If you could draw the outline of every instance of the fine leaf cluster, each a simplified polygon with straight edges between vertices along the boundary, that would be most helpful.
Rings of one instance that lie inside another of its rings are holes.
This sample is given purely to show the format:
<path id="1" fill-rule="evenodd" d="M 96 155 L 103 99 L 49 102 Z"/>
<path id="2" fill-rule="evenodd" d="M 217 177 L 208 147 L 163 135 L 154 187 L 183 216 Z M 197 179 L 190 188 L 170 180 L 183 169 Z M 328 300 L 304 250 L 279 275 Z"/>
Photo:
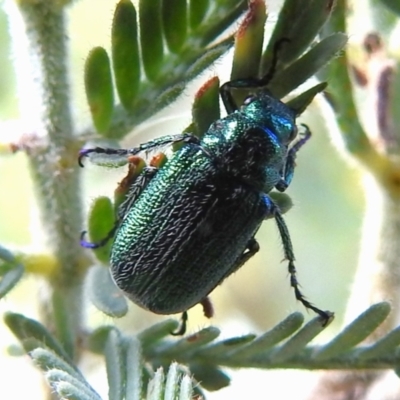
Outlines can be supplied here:
<path id="1" fill-rule="evenodd" d="M 133 336 L 126 336 L 114 326 L 101 326 L 86 338 L 87 350 L 104 355 L 108 379 L 110 399 L 122 399 L 159 398 L 161 392 L 172 390 L 178 398 L 188 398 L 194 392 L 201 393 L 200 386 L 209 390 L 217 390 L 228 385 L 231 381 L 222 368 L 271 368 L 330 369 L 379 369 L 392 368 L 398 364 L 400 359 L 400 328 L 395 329 L 371 345 L 358 345 L 374 332 L 387 317 L 391 309 L 389 303 L 379 303 L 368 309 L 325 345 L 310 345 L 311 341 L 325 328 L 318 317 L 303 325 L 304 317 L 299 313 L 294 313 L 267 332 L 258 336 L 252 334 L 220 340 L 220 329 L 211 326 L 179 340 L 172 340 L 170 334 L 178 325 L 177 320 L 168 320 L 153 326 Z M 46 378 L 54 390 L 63 398 L 96 399 L 100 398 L 62 347 L 43 325 L 20 314 L 8 313 L 5 318 L 6 323 L 18 338 L 37 366 L 45 372 Z"/>

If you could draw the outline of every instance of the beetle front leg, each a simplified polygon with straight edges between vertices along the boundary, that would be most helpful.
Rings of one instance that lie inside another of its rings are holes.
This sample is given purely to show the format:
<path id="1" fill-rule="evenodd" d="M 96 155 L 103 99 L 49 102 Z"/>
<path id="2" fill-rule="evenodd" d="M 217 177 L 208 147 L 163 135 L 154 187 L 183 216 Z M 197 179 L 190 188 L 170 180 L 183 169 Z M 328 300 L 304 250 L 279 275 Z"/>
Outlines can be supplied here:
<path id="1" fill-rule="evenodd" d="M 81 232 L 80 245 L 85 248 L 95 249 L 104 246 L 107 242 L 113 238 L 118 228 L 121 221 L 150 181 L 154 177 L 158 170 L 158 168 L 152 167 L 145 167 L 141 173 L 132 184 L 129 189 L 129 191 L 124 202 L 119 206 L 118 211 L 118 217 L 113 227 L 103 239 L 98 242 L 94 243 L 86 241 L 84 238 L 86 234 L 86 231 Z"/>
<path id="2" fill-rule="evenodd" d="M 89 156 L 89 154 L 99 154 L 123 156 L 132 156 L 144 151 L 154 150 L 161 147 L 171 144 L 178 143 L 178 142 L 199 144 L 200 140 L 196 136 L 186 133 L 181 134 L 164 136 L 160 138 L 141 144 L 137 147 L 126 149 L 103 148 L 99 147 L 84 149 L 80 150 L 78 160 L 78 164 L 82 167 L 84 166 L 82 162 L 83 158 Z"/>
<path id="3" fill-rule="evenodd" d="M 285 258 L 288 262 L 288 269 L 290 276 L 290 282 L 295 294 L 296 299 L 302 303 L 305 308 L 310 309 L 322 317 L 325 326 L 332 318 L 334 314 L 328 311 L 323 311 L 316 307 L 306 299 L 300 290 L 296 274 L 296 269 L 294 263 L 295 259 L 293 249 L 293 247 L 288 228 L 279 209 L 269 196 L 264 195 L 264 200 L 266 208 L 265 219 L 274 217 L 281 237 Z"/>
<path id="4" fill-rule="evenodd" d="M 311 136 L 311 132 L 306 125 L 302 124 L 302 127 L 306 130 L 301 135 L 301 137 L 292 145 L 288 151 L 284 168 L 283 169 L 283 176 L 276 186 L 275 185 L 276 189 L 282 192 L 286 190 L 293 178 L 297 153 L 304 144 L 309 140 Z"/>

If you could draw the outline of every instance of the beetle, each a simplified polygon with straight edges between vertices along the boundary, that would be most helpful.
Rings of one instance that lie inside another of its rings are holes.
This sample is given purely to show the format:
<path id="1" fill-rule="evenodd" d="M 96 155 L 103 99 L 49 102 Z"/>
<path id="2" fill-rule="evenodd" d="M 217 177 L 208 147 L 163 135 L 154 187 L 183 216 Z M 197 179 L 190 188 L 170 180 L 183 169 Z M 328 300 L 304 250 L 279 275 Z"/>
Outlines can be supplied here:
<path id="1" fill-rule="evenodd" d="M 81 238 L 81 245 L 90 248 L 99 247 L 115 236 L 111 252 L 111 273 L 115 283 L 129 299 L 143 308 L 158 314 L 173 314 L 183 312 L 181 328 L 172 334 L 183 334 L 186 328 L 187 310 L 200 303 L 206 316 L 211 317 L 213 312 L 208 296 L 222 281 L 245 264 L 260 248 L 255 236 L 264 219 L 274 218 L 283 244 L 283 249 L 296 299 L 320 316 L 325 325 L 334 314 L 316 307 L 303 296 L 297 280 L 292 242 L 280 209 L 270 196 L 271 190 L 285 191 L 293 178 L 296 154 L 312 135 L 304 124 L 304 132 L 299 134 L 296 124 L 296 112 L 269 92 L 267 86 L 273 77 L 277 64 L 279 47 L 286 39 L 276 42 L 270 69 L 262 78 L 239 79 L 226 82 L 220 88 L 220 95 L 228 115 L 214 122 L 201 139 L 187 133 L 164 136 L 130 149 L 91 148 L 80 150 L 79 161 L 81 167 L 83 158 L 93 154 L 131 157 L 169 144 L 182 143 L 182 147 L 160 168 L 148 165 L 130 187 L 124 203 L 119 207 L 117 223 L 107 237 L 99 243 L 90 243 Z M 239 108 L 232 95 L 233 89 L 248 89 L 253 92 Z"/>

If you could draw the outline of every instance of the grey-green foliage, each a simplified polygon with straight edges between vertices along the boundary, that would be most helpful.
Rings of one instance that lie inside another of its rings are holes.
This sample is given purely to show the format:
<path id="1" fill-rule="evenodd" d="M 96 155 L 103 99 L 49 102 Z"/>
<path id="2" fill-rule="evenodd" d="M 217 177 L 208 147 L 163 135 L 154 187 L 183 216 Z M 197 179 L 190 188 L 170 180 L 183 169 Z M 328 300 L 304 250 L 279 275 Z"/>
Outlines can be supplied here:
<path id="1" fill-rule="evenodd" d="M 221 332 L 215 327 L 208 327 L 176 341 L 171 338 L 170 333 L 179 323 L 174 320 L 168 320 L 148 328 L 134 337 L 125 335 L 114 326 L 103 326 L 92 332 L 87 339 L 88 350 L 104 355 L 107 369 L 110 399 L 171 398 L 185 399 L 199 389 L 191 377 L 201 382 L 202 387 L 211 390 L 219 389 L 229 384 L 229 377 L 223 372 L 222 367 L 279 369 L 284 368 L 315 369 L 373 369 L 396 368 L 400 360 L 400 329 L 395 329 L 371 345 L 358 345 L 376 330 L 389 314 L 391 306 L 387 303 L 379 303 L 367 310 L 329 342 L 323 345 L 309 345 L 311 341 L 325 328 L 318 317 L 303 325 L 304 319 L 300 313 L 293 313 L 272 329 L 258 336 L 248 335 L 221 340 L 217 338 Z M 18 314 L 9 313 L 5 321 L 28 351 L 37 366 L 46 372 L 46 377 L 56 392 L 64 396 L 69 389 L 72 396 L 64 398 L 95 399 L 99 397 L 76 366 L 46 329 L 35 321 Z M 143 364 L 144 359 L 149 365 Z"/>
<path id="2" fill-rule="evenodd" d="M 127 134 L 133 127 L 146 120 L 177 98 L 184 90 L 187 83 L 227 51 L 233 44 L 233 34 L 228 35 L 223 39 L 215 42 L 216 38 L 246 10 L 246 0 L 234 0 L 215 2 L 205 2 L 202 9 L 194 2 L 178 1 L 170 2 L 157 0 L 152 2 L 140 0 L 138 11 L 129 0 L 118 3 L 115 11 L 111 35 L 112 53 L 109 57 L 104 49 L 98 47 L 92 50 L 87 59 L 85 71 L 86 92 L 95 127 L 104 136 L 117 139 Z M 113 85 L 111 75 L 113 75 L 120 102 L 114 106 L 113 97 Z"/>

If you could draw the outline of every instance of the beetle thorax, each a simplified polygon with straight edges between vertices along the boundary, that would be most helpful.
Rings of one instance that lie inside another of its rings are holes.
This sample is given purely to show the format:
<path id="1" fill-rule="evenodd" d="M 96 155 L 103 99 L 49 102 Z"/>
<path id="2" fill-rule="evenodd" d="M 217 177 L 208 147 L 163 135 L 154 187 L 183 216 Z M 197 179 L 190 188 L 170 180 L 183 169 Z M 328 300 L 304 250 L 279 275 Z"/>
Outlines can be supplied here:
<path id="1" fill-rule="evenodd" d="M 203 139 L 202 143 L 216 158 L 222 169 L 232 177 L 249 185 L 260 191 L 264 191 L 266 187 L 273 187 L 279 180 L 281 171 L 285 161 L 287 152 L 287 145 L 281 141 L 271 130 L 267 129 L 251 118 L 242 111 L 238 111 L 214 123 L 209 130 Z"/>

